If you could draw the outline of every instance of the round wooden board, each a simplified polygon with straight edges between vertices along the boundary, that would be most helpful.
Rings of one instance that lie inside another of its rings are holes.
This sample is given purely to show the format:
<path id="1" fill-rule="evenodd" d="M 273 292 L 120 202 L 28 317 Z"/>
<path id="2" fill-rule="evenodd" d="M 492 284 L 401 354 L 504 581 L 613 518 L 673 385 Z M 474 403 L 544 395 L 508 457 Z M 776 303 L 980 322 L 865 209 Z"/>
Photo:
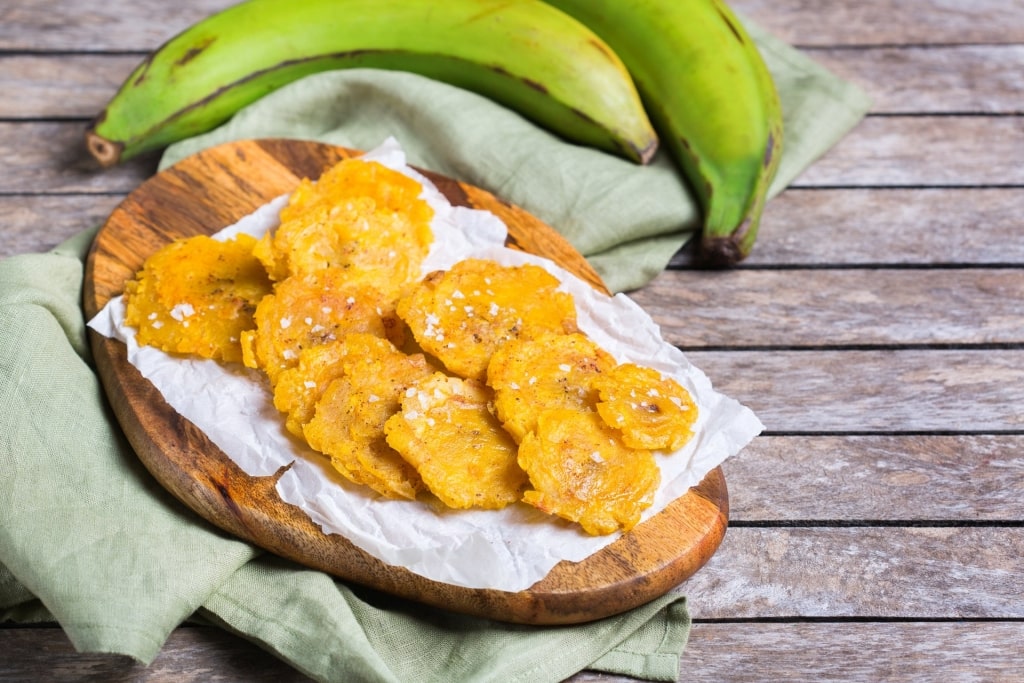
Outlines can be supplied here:
<path id="1" fill-rule="evenodd" d="M 243 472 L 193 424 L 176 413 L 127 360 L 124 344 L 90 332 L 96 364 L 113 409 L 135 451 L 153 476 L 182 502 L 216 526 L 293 561 L 384 592 L 466 614 L 526 624 L 563 624 L 584 622 L 623 612 L 664 594 L 703 566 L 720 544 L 727 526 L 728 500 L 724 476 L 717 467 L 701 483 L 658 514 L 580 563 L 560 562 L 545 578 L 522 592 L 470 589 L 429 580 L 370 556 L 339 535 L 325 534 L 298 508 L 282 502 L 274 490 L 277 477 L 250 477 Z M 274 198 L 293 189 L 302 177 L 317 178 L 324 169 L 359 152 L 324 144 L 290 140 L 274 139 L 228 143 L 199 153 L 145 181 L 120 204 L 99 232 L 88 257 L 83 302 L 89 318 L 120 292 L 149 254 L 175 238 L 214 233 Z M 490 210 L 509 226 L 509 245 L 552 259 L 600 289 L 605 288 L 591 267 L 559 234 L 528 213 L 480 189 L 431 173 L 426 173 L 453 204 Z"/>

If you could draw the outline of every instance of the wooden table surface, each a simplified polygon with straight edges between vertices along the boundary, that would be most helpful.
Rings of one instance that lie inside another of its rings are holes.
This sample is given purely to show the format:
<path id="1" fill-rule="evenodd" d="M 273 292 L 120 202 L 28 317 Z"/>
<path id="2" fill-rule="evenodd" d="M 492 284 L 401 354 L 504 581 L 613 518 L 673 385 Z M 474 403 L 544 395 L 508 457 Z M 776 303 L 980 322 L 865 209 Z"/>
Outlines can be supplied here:
<path id="1" fill-rule="evenodd" d="M 1014 0 L 734 0 L 735 8 L 870 93 L 875 104 L 867 119 L 768 206 L 756 252 L 742 266 L 727 272 L 696 271 L 682 257 L 634 297 L 653 314 L 665 333 L 726 392 L 754 408 L 768 430 L 724 466 L 731 497 L 731 525 L 721 548 L 704 569 L 677 589 L 689 597 L 695 625 L 681 665 L 685 681 L 903 680 L 1024 681 L 1024 259 L 1024 3 Z M 2 0 L 0 15 L 0 257 L 43 250 L 105 218 L 121 198 L 155 170 L 152 158 L 100 173 L 83 149 L 82 128 L 149 49 L 229 0 Z M 176 630 L 151 668 L 107 656 L 76 654 L 59 628 L 0 624 L 0 680 L 304 680 L 270 655 L 213 627 L 185 626 Z M 573 681 L 623 680 L 584 672 Z"/>

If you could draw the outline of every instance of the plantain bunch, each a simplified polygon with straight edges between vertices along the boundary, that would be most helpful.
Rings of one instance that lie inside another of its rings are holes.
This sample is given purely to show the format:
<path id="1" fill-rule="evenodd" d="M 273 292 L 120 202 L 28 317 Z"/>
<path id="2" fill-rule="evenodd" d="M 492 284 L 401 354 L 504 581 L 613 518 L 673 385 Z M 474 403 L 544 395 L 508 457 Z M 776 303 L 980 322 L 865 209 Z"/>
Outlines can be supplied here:
<path id="1" fill-rule="evenodd" d="M 730 266 L 747 256 L 753 248 L 767 192 L 780 160 L 783 141 L 781 108 L 772 78 L 751 38 L 723 0 L 305 0 L 248 0 L 201 20 L 171 39 L 143 60 L 85 132 L 87 148 L 103 166 L 111 166 L 142 153 L 209 130 L 226 121 L 236 111 L 277 88 L 306 75 L 332 69 L 370 67 L 413 72 L 480 93 L 516 111 L 567 140 L 613 153 L 640 164 L 648 163 L 661 143 L 671 153 L 701 204 L 703 216 L 701 248 L 708 263 Z"/>

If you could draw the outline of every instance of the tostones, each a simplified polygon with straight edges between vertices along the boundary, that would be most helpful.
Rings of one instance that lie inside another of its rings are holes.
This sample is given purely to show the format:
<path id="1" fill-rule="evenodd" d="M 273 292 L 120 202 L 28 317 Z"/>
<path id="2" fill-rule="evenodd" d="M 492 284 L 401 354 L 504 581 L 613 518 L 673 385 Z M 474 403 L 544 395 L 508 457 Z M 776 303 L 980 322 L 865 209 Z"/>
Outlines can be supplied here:
<path id="1" fill-rule="evenodd" d="M 311 447 L 329 457 L 334 468 L 353 482 L 367 485 L 385 497 L 414 499 L 424 486 L 415 469 L 387 444 L 384 429 L 385 422 L 400 409 L 402 398 L 410 386 L 433 371 L 422 354 L 406 355 L 385 340 L 368 335 L 351 335 L 340 342 L 349 348 L 338 353 L 341 365 L 315 402 L 313 415 L 303 428 L 303 435 Z M 315 392 L 319 387 L 310 387 Z"/>
<path id="2" fill-rule="evenodd" d="M 692 427 L 697 418 L 698 410 L 689 392 L 673 379 L 663 376 L 654 369 L 631 364 L 622 364 L 596 379 L 593 384 L 601 396 L 596 409 L 607 424 L 620 430 L 624 443 L 635 448 L 658 449 L 674 451 L 684 446 L 692 436 Z"/>
<path id="3" fill-rule="evenodd" d="M 520 445 L 518 456 L 519 463 L 529 476 L 532 489 L 526 491 L 522 500 L 546 512 L 577 523 L 590 535 L 606 535 L 619 530 L 627 531 L 637 524 L 643 511 L 652 504 L 660 479 L 660 471 L 651 451 L 629 448 L 619 438 L 618 433 L 607 426 L 596 413 L 557 408 L 540 413 L 536 431 L 527 434 Z"/>
<path id="4" fill-rule="evenodd" d="M 487 382 L 495 391 L 494 409 L 497 416 L 517 441 L 536 428 L 537 415 L 551 408 L 568 408 L 578 410 L 596 410 L 597 392 L 592 386 L 595 379 L 616 366 L 615 359 L 582 333 L 560 334 L 550 334 L 527 340 L 521 339 L 509 340 L 494 353 L 488 366 Z"/>
<path id="5" fill-rule="evenodd" d="M 409 327 L 422 349 L 435 356 L 451 372 L 462 377 L 485 381 L 487 366 L 494 351 L 507 340 L 519 338 L 530 339 L 550 332 L 567 333 L 577 331 L 575 304 L 570 294 L 558 290 L 559 280 L 537 265 L 507 266 L 486 259 L 466 259 L 455 264 L 448 270 L 431 273 L 397 304 L 398 315 Z"/>
<path id="6" fill-rule="evenodd" d="M 151 255 L 133 280 L 128 282 L 125 289 L 126 323 L 136 328 L 138 343 L 173 353 L 188 354 L 230 362 L 242 361 L 240 335 L 253 326 L 253 315 L 258 303 L 270 291 L 271 283 L 262 265 L 251 255 L 255 239 L 244 234 L 228 241 L 219 241 L 204 235 L 175 240 Z"/>
<path id="7" fill-rule="evenodd" d="M 428 489 L 448 507 L 459 509 L 474 508 L 499 509 L 519 500 L 527 483 L 527 476 L 518 465 L 516 444 L 487 408 L 492 392 L 481 383 L 436 373 L 409 388 L 402 402 L 401 410 L 388 420 L 385 427 L 388 443 L 416 468 Z"/>
<path id="8" fill-rule="evenodd" d="M 350 333 L 368 333 L 400 343 L 404 334 L 404 328 L 381 294 L 372 288 L 351 285 L 344 270 L 326 269 L 300 277 L 291 277 L 275 284 L 273 292 L 259 302 L 254 315 L 255 329 L 244 334 L 242 340 L 243 360 L 247 366 L 263 370 L 274 385 L 281 371 L 295 366 L 303 350 L 338 339 Z"/>
<path id="9" fill-rule="evenodd" d="M 327 268 L 338 268 L 346 272 L 351 283 L 370 286 L 395 300 L 409 284 L 419 279 L 422 261 L 428 253 L 434 237 L 430 226 L 434 211 L 420 195 L 423 188 L 417 180 L 377 163 L 348 159 L 327 170 L 316 183 L 304 180 L 291 196 L 288 204 L 281 212 L 281 224 L 259 241 L 254 252 L 267 269 L 272 279 L 279 281 L 291 276 L 304 275 Z"/>
<path id="10" fill-rule="evenodd" d="M 276 408 L 286 415 L 286 428 L 297 436 L 303 436 L 303 428 L 314 415 L 316 404 L 332 380 L 345 375 L 363 372 L 375 374 L 382 358 L 396 354 L 397 350 L 389 341 L 373 335 L 354 332 L 336 341 L 318 345 L 302 351 L 296 366 L 282 371 L 274 388 L 274 403 Z M 430 370 L 425 358 L 421 353 L 407 357 L 405 362 L 422 365 L 424 374 Z"/>

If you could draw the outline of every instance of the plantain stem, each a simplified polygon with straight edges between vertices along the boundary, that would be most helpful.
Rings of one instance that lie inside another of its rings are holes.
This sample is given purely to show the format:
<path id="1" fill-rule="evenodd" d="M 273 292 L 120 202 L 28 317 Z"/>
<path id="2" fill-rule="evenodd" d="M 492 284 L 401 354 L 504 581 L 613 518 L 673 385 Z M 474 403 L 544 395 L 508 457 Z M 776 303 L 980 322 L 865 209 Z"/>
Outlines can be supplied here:
<path id="1" fill-rule="evenodd" d="M 123 147 L 123 143 L 115 142 L 107 139 L 99 135 L 92 130 L 88 130 L 85 135 L 87 148 L 92 155 L 105 168 L 116 165 L 121 159 Z"/>
<path id="2" fill-rule="evenodd" d="M 733 235 L 721 237 L 705 238 L 700 245 L 700 255 L 706 266 L 720 268 L 733 266 L 745 257 L 738 239 Z"/>

